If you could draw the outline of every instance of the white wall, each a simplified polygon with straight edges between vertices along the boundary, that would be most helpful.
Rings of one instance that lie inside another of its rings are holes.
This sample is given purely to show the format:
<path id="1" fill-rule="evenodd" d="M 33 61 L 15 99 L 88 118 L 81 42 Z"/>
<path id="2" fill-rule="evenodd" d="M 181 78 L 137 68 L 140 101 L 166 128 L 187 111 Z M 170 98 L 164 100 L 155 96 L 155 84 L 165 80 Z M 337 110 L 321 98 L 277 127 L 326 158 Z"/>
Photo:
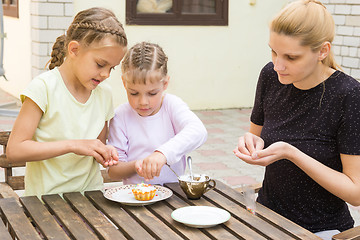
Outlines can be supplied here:
<path id="1" fill-rule="evenodd" d="M 7 82 L 3 77 L 0 77 L 0 87 L 18 98 L 20 93 L 31 80 L 31 47 L 30 16 L 30 0 L 19 0 L 19 18 L 8 17 L 4 17 L 4 31 L 7 35 L 4 41 L 4 63 L 5 75 L 8 80 Z"/>
<path id="2" fill-rule="evenodd" d="M 149 41 L 157 43 L 163 47 L 169 58 L 169 65 L 170 83 L 168 92 L 179 96 L 188 103 L 191 109 L 210 109 L 244 107 L 251 107 L 253 103 L 255 88 L 259 72 L 264 64 L 270 60 L 270 51 L 268 47 L 268 23 L 272 16 L 282 8 L 287 1 L 283 0 L 272 1 L 266 0 L 257 0 L 256 5 L 251 6 L 248 0 L 229 0 L 229 26 L 133 26 L 125 25 L 125 1 L 113 0 L 102 1 L 92 0 L 74 0 L 74 12 L 95 6 L 100 6 L 112 9 L 124 25 L 129 42 L 129 46 L 141 41 Z M 113 88 L 115 106 L 127 100 L 121 81 L 120 69 L 118 66 L 108 81 Z"/>
<path id="3" fill-rule="evenodd" d="M 42 71 L 40 67 L 44 66 L 52 45 L 48 34 L 41 34 L 45 31 L 61 31 L 61 26 L 50 26 L 51 18 L 63 16 L 65 21 L 70 22 L 71 14 L 75 15 L 78 11 L 95 6 L 100 6 L 112 9 L 124 25 L 129 41 L 129 46 L 141 41 L 149 41 L 157 43 L 163 47 L 169 58 L 169 72 L 171 81 L 168 91 L 179 96 L 188 103 L 191 109 L 210 109 L 244 107 L 251 107 L 253 103 L 255 88 L 259 72 L 263 65 L 270 60 L 270 51 L 267 45 L 268 39 L 268 23 L 272 16 L 284 6 L 287 0 L 270 1 L 266 0 L 257 0 L 254 6 L 249 5 L 250 0 L 229 0 L 229 26 L 133 26 L 125 25 L 125 0 L 108 0 L 104 1 L 96 0 L 19 0 L 19 19 L 6 17 L 4 21 L 8 37 L 5 41 L 4 66 L 9 83 L 0 78 L 0 87 L 13 95 L 18 97 L 20 93 L 27 85 L 38 71 Z M 126 101 L 126 95 L 122 85 L 120 67 L 118 67 L 107 81 L 112 85 L 115 106 Z M 64 10 L 60 14 L 54 12 L 59 4 Z M 47 12 L 49 16 L 45 16 Z M 42 44 L 45 40 L 46 44 Z"/>
<path id="4" fill-rule="evenodd" d="M 261 68 L 270 58 L 270 51 L 267 45 L 268 39 L 268 23 L 272 16 L 284 6 L 288 0 L 229 0 L 229 26 L 131 26 L 125 25 L 125 0 L 19 0 L 19 18 L 4 17 L 4 26 L 7 36 L 5 40 L 4 59 L 4 68 L 9 82 L 0 77 L 0 88 L 17 97 L 35 75 L 41 72 L 49 57 L 53 43 L 58 35 L 62 33 L 75 14 L 79 11 L 94 6 L 100 6 L 112 9 L 124 25 L 129 41 L 129 46 L 141 41 L 150 41 L 158 43 L 163 47 L 169 57 L 169 72 L 171 76 L 171 81 L 168 92 L 178 95 L 186 101 L 192 109 L 209 109 L 243 107 L 251 107 L 253 103 L 255 88 L 258 75 Z M 338 62 L 342 65 L 345 72 L 360 80 L 360 27 L 359 23 L 360 11 L 360 0 L 322 0 L 334 17 L 337 35 L 334 41 L 333 48 Z M 121 82 L 120 66 L 108 80 L 114 90 L 114 100 L 115 106 L 127 100 Z M 254 6 L 249 5 L 250 1 L 257 2 Z"/>

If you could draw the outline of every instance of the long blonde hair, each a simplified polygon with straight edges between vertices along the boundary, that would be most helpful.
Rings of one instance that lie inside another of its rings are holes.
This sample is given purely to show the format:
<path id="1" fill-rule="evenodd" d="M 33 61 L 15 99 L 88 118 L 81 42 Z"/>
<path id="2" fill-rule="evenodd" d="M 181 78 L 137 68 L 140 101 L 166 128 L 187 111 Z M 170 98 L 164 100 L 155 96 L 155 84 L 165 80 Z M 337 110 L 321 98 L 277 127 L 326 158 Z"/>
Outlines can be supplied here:
<path id="1" fill-rule="evenodd" d="M 289 4 L 277 14 L 270 24 L 270 30 L 279 34 L 284 34 L 288 36 L 297 37 L 301 39 L 301 44 L 304 46 L 309 46 L 314 52 L 320 50 L 323 43 L 327 41 L 332 43 L 335 35 L 335 26 L 333 18 L 326 8 L 320 1 L 312 0 L 299 0 Z M 327 57 L 322 60 L 323 64 L 337 70 L 342 68 L 336 63 L 332 50 Z"/>
<path id="2" fill-rule="evenodd" d="M 116 42 L 122 46 L 127 47 L 127 38 L 122 25 L 116 17 L 114 13 L 108 9 L 96 7 L 81 11 L 76 15 L 73 21 L 67 30 L 66 34 L 59 36 L 53 46 L 50 60 L 49 69 L 52 69 L 62 64 L 66 55 L 66 50 L 69 42 L 75 40 L 86 46 L 88 46 L 93 43 L 99 42 L 106 37 L 111 36 Z"/>
<path id="3" fill-rule="evenodd" d="M 134 84 L 145 84 L 149 81 L 152 82 L 158 80 L 162 80 L 167 74 L 167 61 L 168 59 L 164 52 L 162 48 L 157 44 L 146 42 L 142 42 L 133 46 L 127 53 L 124 57 L 121 68 L 122 69 L 123 79 Z"/>

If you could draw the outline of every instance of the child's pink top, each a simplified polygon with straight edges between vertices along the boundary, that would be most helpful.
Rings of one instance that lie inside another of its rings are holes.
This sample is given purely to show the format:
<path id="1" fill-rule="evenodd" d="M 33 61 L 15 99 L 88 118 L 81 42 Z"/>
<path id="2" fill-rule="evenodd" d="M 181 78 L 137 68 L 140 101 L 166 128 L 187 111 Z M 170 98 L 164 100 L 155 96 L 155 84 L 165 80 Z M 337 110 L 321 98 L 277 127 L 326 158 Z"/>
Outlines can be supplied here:
<path id="1" fill-rule="evenodd" d="M 184 174 L 186 164 L 185 155 L 199 147 L 206 141 L 207 135 L 206 129 L 201 121 L 189 108 L 185 102 L 175 95 L 165 94 L 160 111 L 153 116 L 143 117 L 138 115 L 136 111 L 132 109 L 129 103 L 121 104 L 115 111 L 115 116 L 110 122 L 108 144 L 113 145 L 117 150 L 119 154 L 119 161 L 128 162 L 144 158 L 148 156 L 156 150 L 161 152 L 166 156 L 167 162 L 178 175 Z M 166 182 L 176 182 L 177 178 L 173 172 L 165 165 L 161 171 L 160 176 L 155 178 L 146 183 L 157 184 L 162 184 Z M 133 184 L 140 183 L 145 180 L 137 174 L 129 178 L 123 180 L 124 184 Z"/>

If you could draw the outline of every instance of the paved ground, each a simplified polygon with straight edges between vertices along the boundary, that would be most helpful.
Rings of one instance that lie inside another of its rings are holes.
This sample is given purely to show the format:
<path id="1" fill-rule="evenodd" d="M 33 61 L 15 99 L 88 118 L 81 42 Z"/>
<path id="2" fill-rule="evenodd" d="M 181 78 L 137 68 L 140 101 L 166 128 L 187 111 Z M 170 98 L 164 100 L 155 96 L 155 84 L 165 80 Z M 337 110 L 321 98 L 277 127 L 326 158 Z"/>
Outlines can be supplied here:
<path id="1" fill-rule="evenodd" d="M 264 168 L 259 166 L 254 166 L 246 164 L 236 158 L 232 152 L 237 143 L 238 137 L 248 131 L 249 123 L 249 118 L 251 109 L 225 109 L 223 110 L 217 110 L 195 111 L 195 112 L 205 125 L 208 131 L 208 139 L 206 143 L 198 149 L 190 153 L 193 160 L 193 168 L 195 173 L 205 173 L 212 177 L 221 181 L 233 187 L 238 187 L 242 184 L 250 184 L 263 181 Z M 1 111 L 2 108 L 11 109 L 18 109 L 20 105 L 18 100 L 0 90 L 0 130 L 10 130 L 16 117 L 1 115 L 7 113 Z M 356 221 L 356 225 L 360 225 L 360 207 L 350 207 L 351 212 Z M 0 181 L 4 181 L 3 172 L 0 168 Z M 22 175 L 24 170 L 18 170 Z M 12 104 L 4 105 L 8 103 Z"/>

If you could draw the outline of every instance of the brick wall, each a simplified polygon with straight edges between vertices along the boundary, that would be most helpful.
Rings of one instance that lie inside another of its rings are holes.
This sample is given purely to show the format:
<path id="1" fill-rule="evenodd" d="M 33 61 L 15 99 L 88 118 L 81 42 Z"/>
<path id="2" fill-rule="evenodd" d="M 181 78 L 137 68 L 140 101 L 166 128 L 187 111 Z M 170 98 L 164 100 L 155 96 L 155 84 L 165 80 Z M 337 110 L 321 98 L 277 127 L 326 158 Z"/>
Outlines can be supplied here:
<path id="1" fill-rule="evenodd" d="M 69 26 L 73 18 L 73 0 L 31 0 L 31 5 L 30 9 L 31 13 L 31 28 L 32 50 L 32 78 L 43 72 L 46 64 L 50 58 L 52 47 L 57 37 L 65 33 L 66 30 Z"/>
<path id="2" fill-rule="evenodd" d="M 321 0 L 324 4 L 331 13 L 333 15 L 336 27 L 336 36 L 333 42 L 333 49 L 336 59 L 337 63 L 343 67 L 343 71 L 360 81 L 360 0 Z"/>

